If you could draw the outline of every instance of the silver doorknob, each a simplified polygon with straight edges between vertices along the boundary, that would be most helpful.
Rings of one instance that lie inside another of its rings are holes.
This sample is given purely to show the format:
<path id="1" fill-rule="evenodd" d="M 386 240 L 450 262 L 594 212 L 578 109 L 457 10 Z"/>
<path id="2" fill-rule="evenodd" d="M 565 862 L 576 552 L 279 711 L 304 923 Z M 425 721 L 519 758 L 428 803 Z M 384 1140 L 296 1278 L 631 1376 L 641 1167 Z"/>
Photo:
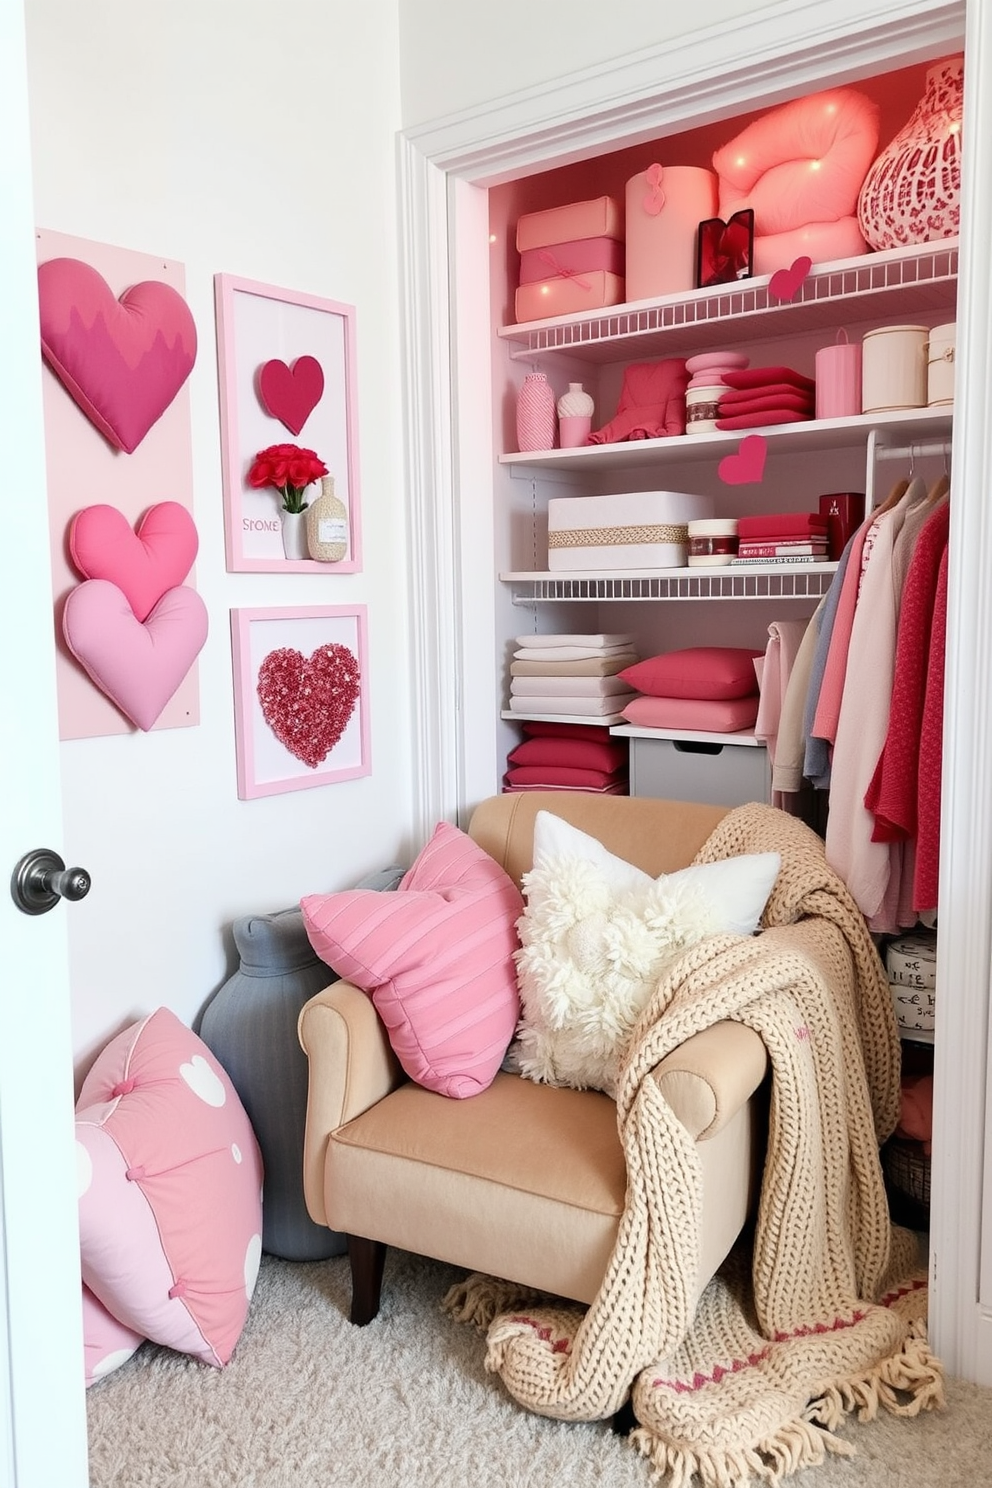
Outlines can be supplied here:
<path id="1" fill-rule="evenodd" d="M 62 858 L 52 850 L 38 849 L 23 856 L 15 867 L 11 881 L 11 893 L 14 903 L 25 913 L 33 915 L 45 913 L 56 905 L 61 897 L 75 902 L 84 897 L 90 889 L 91 880 L 87 871 L 79 867 L 67 868 Z"/>

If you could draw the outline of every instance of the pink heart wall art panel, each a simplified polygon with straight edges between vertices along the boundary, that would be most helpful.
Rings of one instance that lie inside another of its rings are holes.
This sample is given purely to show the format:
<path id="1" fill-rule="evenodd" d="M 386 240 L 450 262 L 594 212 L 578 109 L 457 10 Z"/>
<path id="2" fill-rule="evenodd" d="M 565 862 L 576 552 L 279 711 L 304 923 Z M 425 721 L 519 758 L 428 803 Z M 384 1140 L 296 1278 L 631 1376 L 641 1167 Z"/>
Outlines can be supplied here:
<path id="1" fill-rule="evenodd" d="M 278 359 L 269 360 L 260 367 L 258 378 L 258 395 L 263 408 L 273 417 L 279 420 L 293 435 L 299 435 L 310 415 L 321 399 L 324 389 L 324 373 L 319 361 L 313 356 L 305 355 L 298 358 L 290 365 Z"/>
<path id="2" fill-rule="evenodd" d="M 104 503 L 87 507 L 72 520 L 69 538 L 70 553 L 75 566 L 85 579 L 105 579 L 116 585 L 126 597 L 137 620 L 143 622 L 166 591 L 183 583 L 191 570 L 198 550 L 198 535 L 190 512 L 177 502 L 161 502 L 152 507 L 143 515 L 135 531 L 119 509 Z"/>
<path id="3" fill-rule="evenodd" d="M 196 325 L 184 299 L 170 284 L 148 279 L 129 286 L 118 299 L 107 282 L 93 266 L 76 258 L 58 257 L 39 264 L 38 281 L 42 352 L 46 362 L 95 427 L 118 449 L 131 454 L 173 401 L 192 371 L 197 351 Z"/>
<path id="4" fill-rule="evenodd" d="M 321 764 L 341 738 L 358 702 L 361 678 L 358 660 L 348 647 L 337 642 L 318 647 L 307 659 L 297 649 L 285 647 L 271 652 L 263 660 L 258 672 L 257 693 L 264 718 L 275 735 L 288 751 L 314 770 Z"/>
<path id="5" fill-rule="evenodd" d="M 62 628 L 68 647 L 97 687 L 142 731 L 151 729 L 191 668 L 206 640 L 208 628 L 206 608 L 195 590 L 181 586 L 166 590 L 143 623 L 137 619 L 124 593 L 108 579 L 90 579 L 81 584 L 69 594 L 63 611 Z"/>

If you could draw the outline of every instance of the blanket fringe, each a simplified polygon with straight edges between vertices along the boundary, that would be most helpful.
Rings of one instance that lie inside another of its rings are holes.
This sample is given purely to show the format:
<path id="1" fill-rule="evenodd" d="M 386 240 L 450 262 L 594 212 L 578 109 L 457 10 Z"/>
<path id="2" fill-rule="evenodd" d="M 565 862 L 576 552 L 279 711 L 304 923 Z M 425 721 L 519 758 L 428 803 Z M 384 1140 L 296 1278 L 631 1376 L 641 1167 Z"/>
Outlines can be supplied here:
<path id="1" fill-rule="evenodd" d="M 691 1448 L 665 1441 L 643 1426 L 631 1433 L 630 1440 L 651 1463 L 653 1481 L 666 1480 L 666 1488 L 690 1488 L 695 1475 L 701 1488 L 747 1488 L 757 1482 L 777 1488 L 785 1477 L 805 1468 L 822 1464 L 829 1453 L 839 1456 L 854 1456 L 854 1449 L 849 1443 L 836 1439 L 803 1419 L 784 1422 L 774 1434 L 748 1447 L 726 1448 Z"/>
<path id="2" fill-rule="evenodd" d="M 441 1309 L 450 1314 L 456 1322 L 472 1324 L 481 1331 L 485 1331 L 500 1313 L 538 1302 L 547 1301 L 548 1294 L 526 1286 L 479 1273 L 471 1273 L 462 1281 L 451 1286 L 441 1301 Z"/>
<path id="3" fill-rule="evenodd" d="M 868 1374 L 836 1382 L 810 1403 L 805 1414 L 806 1419 L 832 1431 L 837 1430 L 846 1415 L 856 1412 L 859 1420 L 866 1422 L 876 1418 L 880 1406 L 896 1416 L 912 1417 L 925 1410 L 942 1409 L 945 1403 L 945 1384 L 943 1366 L 930 1349 L 924 1323 L 916 1322 L 899 1352 L 885 1359 Z"/>

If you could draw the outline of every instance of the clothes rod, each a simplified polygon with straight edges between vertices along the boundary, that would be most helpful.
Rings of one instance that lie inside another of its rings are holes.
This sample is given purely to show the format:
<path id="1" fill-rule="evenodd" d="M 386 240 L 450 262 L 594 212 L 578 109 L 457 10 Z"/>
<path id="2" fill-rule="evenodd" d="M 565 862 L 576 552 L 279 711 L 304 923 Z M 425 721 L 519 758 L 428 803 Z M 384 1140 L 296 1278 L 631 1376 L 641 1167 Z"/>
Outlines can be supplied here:
<path id="1" fill-rule="evenodd" d="M 875 452 L 876 458 L 880 460 L 903 459 L 911 460 L 916 457 L 942 456 L 946 459 L 951 454 L 951 445 L 949 441 L 938 443 L 921 443 L 903 446 L 877 446 Z"/>

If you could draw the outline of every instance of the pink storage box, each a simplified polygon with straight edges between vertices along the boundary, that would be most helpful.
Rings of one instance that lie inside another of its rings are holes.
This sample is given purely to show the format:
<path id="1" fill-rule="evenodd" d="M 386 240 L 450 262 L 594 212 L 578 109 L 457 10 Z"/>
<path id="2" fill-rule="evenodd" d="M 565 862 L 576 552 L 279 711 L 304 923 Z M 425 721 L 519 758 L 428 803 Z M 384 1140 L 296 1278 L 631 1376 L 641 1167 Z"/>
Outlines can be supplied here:
<path id="1" fill-rule="evenodd" d="M 519 284 L 524 285 L 550 278 L 581 274 L 588 271 L 603 270 L 619 276 L 625 276 L 625 252 L 623 243 L 613 238 L 601 236 L 566 242 L 528 250 L 521 254 Z"/>
<path id="2" fill-rule="evenodd" d="M 622 277 L 604 270 L 595 270 L 576 276 L 553 277 L 520 286 L 515 293 L 515 320 L 520 323 L 601 308 L 624 302 L 625 282 Z"/>
<path id="3" fill-rule="evenodd" d="M 523 215 L 517 220 L 516 247 L 520 253 L 550 245 L 603 236 L 624 241 L 624 221 L 622 208 L 617 200 L 607 196 Z"/>

